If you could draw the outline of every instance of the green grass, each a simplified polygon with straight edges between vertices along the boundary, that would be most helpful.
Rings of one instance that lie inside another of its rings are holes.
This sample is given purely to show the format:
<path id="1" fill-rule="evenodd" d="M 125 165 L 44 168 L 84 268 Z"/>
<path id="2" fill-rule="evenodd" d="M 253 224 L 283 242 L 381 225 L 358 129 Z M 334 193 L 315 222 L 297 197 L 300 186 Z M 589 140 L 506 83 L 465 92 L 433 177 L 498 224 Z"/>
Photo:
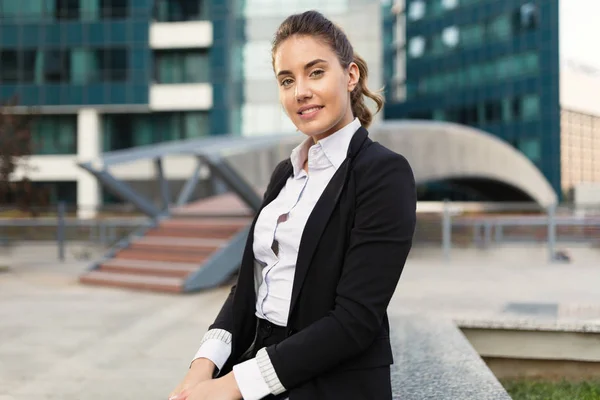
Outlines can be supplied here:
<path id="1" fill-rule="evenodd" d="M 537 380 L 502 380 L 501 382 L 513 400 L 600 400 L 600 381 L 569 382 L 565 381 L 556 382 Z"/>

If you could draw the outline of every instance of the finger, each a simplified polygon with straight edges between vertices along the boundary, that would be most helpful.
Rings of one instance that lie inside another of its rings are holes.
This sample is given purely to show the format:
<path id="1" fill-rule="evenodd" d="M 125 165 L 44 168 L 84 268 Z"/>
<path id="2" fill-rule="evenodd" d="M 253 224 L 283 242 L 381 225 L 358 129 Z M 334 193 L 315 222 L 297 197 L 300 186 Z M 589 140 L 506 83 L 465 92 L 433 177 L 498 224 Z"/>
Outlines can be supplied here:
<path id="1" fill-rule="evenodd" d="M 189 391 L 186 389 L 175 395 L 173 395 L 167 400 L 186 400 L 189 394 Z"/>

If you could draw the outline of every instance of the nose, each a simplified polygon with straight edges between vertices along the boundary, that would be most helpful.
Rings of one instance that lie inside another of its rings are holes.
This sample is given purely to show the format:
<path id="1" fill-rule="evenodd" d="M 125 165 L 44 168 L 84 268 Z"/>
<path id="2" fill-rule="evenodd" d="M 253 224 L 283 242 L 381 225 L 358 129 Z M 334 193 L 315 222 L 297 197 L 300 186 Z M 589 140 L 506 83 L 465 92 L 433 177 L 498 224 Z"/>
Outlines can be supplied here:
<path id="1" fill-rule="evenodd" d="M 306 82 L 302 79 L 298 79 L 296 82 L 295 89 L 295 95 L 298 102 L 300 102 L 306 99 L 308 99 L 312 97 L 312 93 L 309 86 L 308 82 Z"/>

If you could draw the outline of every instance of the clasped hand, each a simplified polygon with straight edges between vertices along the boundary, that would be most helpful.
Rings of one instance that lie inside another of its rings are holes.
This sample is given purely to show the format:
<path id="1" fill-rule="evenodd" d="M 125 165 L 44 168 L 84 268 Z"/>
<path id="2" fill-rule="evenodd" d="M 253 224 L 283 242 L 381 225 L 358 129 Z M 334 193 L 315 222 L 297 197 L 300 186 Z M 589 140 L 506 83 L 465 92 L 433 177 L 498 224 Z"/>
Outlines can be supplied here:
<path id="1" fill-rule="evenodd" d="M 176 395 L 169 397 L 169 400 L 241 400 L 242 398 L 241 394 L 234 376 L 233 372 L 232 372 L 220 378 L 207 380 L 200 382 Z"/>

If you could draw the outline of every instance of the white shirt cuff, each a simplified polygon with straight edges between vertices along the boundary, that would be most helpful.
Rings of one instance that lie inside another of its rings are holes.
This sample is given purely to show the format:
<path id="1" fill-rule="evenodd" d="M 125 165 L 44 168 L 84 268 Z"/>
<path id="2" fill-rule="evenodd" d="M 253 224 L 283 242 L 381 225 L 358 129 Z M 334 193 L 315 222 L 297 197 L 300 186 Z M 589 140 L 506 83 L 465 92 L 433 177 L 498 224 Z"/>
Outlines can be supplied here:
<path id="1" fill-rule="evenodd" d="M 203 343 L 194 357 L 192 361 L 200 358 L 204 358 L 208 359 L 213 362 L 218 370 L 221 370 L 229 357 L 232 351 L 231 344 L 227 344 L 217 339 L 208 339 Z"/>
<path id="2" fill-rule="evenodd" d="M 244 400 L 259 400 L 271 394 L 271 392 L 267 383 L 263 377 L 256 358 L 254 358 L 233 366 L 233 373 L 241 393 Z"/>
<path id="3" fill-rule="evenodd" d="M 261 348 L 257 353 L 256 357 L 257 363 L 262 375 L 263 379 L 267 384 L 271 393 L 274 395 L 278 395 L 286 391 L 285 387 L 284 387 L 279 379 L 266 349 L 267 348 Z"/>
<path id="4" fill-rule="evenodd" d="M 222 369 L 225 363 L 230 356 L 232 350 L 231 346 L 232 336 L 230 332 L 220 329 L 212 329 L 205 334 L 201 342 L 200 347 L 193 359 L 192 362 L 199 358 L 206 358 L 213 362 L 218 370 Z"/>

